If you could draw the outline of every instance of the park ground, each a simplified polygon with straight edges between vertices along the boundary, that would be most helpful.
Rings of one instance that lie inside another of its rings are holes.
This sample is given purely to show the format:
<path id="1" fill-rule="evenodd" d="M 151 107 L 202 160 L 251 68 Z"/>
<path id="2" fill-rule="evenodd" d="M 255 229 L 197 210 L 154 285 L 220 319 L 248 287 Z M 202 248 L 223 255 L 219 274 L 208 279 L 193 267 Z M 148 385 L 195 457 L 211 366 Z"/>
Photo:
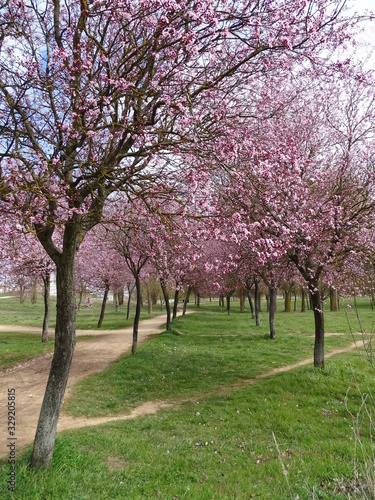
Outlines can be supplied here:
<path id="1" fill-rule="evenodd" d="M 312 313 L 284 313 L 280 302 L 277 316 L 277 336 L 275 342 L 267 338 L 267 313 L 262 313 L 262 325 L 256 328 L 249 312 L 239 313 L 238 303 L 234 303 L 230 317 L 214 303 L 207 302 L 190 314 L 174 321 L 171 332 L 162 332 L 164 317 L 159 315 L 142 322 L 142 339 L 136 357 L 124 352 L 129 348 L 130 333 L 119 314 L 108 312 L 108 329 L 99 332 L 94 327 L 96 310 L 82 312 L 78 319 L 80 334 L 61 418 L 52 469 L 36 473 L 28 468 L 32 440 L 50 361 L 53 337 L 47 347 L 41 345 L 36 324 L 41 310 L 28 304 L 21 307 L 12 299 L 0 303 L 0 324 L 12 321 L 17 325 L 1 327 L 1 414 L 7 409 L 4 390 L 11 386 L 16 388 L 17 400 L 16 415 L 17 435 L 16 490 L 12 495 L 8 490 L 9 467 L 5 442 L 1 442 L 0 498 L 54 498 L 82 499 L 91 498 L 239 499 L 256 498 L 364 498 L 364 490 L 371 479 L 364 480 L 367 460 L 371 460 L 371 416 L 374 373 L 355 347 L 348 323 L 354 332 L 360 331 L 354 309 L 326 314 L 326 369 L 320 372 L 312 367 L 313 325 Z M 363 330 L 372 331 L 373 314 L 367 301 L 362 300 L 358 310 Z M 355 338 L 359 347 L 361 336 L 356 332 Z"/>

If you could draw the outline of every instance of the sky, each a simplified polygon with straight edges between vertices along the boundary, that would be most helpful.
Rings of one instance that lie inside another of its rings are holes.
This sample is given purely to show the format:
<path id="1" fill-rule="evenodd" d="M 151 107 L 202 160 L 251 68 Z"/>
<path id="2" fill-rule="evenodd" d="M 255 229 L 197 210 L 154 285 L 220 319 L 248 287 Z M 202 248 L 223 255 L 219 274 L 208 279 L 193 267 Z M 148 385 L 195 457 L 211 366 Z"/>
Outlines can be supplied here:
<path id="1" fill-rule="evenodd" d="M 359 37 L 359 42 L 367 46 L 371 45 L 375 46 L 375 19 L 371 22 L 366 22 L 364 25 L 364 31 Z M 347 3 L 351 6 L 353 6 L 352 10 L 363 14 L 366 9 L 371 10 L 375 13 L 375 0 L 351 0 Z M 360 52 L 365 51 L 365 48 L 363 47 Z"/>

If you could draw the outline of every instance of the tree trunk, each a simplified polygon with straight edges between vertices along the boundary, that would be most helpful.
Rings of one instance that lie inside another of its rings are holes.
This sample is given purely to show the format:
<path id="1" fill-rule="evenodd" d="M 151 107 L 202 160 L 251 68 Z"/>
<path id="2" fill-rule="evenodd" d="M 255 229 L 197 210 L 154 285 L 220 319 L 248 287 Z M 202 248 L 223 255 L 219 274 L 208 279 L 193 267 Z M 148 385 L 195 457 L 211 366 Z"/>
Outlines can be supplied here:
<path id="1" fill-rule="evenodd" d="M 294 312 L 296 312 L 297 306 L 297 293 L 298 292 L 294 291 Z"/>
<path id="2" fill-rule="evenodd" d="M 245 295 L 242 290 L 241 292 L 240 290 L 240 296 L 239 294 L 240 302 L 240 311 L 242 314 L 245 310 Z"/>
<path id="3" fill-rule="evenodd" d="M 330 288 L 330 311 L 335 312 L 339 310 L 338 301 L 338 294 L 336 289 Z"/>
<path id="4" fill-rule="evenodd" d="M 172 319 L 176 319 L 177 317 L 178 302 L 179 298 L 179 290 L 175 290 L 174 301 L 173 308 L 173 312 Z"/>
<path id="5" fill-rule="evenodd" d="M 114 304 L 115 308 L 115 311 L 118 312 L 119 308 L 119 296 L 118 292 L 114 292 L 113 295 Z"/>
<path id="6" fill-rule="evenodd" d="M 256 318 L 255 317 L 253 301 L 251 296 L 251 292 L 249 290 L 247 294 L 247 295 L 251 312 L 252 319 Z"/>
<path id="7" fill-rule="evenodd" d="M 270 333 L 270 337 L 271 339 L 275 339 L 276 330 L 275 329 L 275 316 L 276 308 L 277 290 L 274 288 L 269 288 L 269 319 Z"/>
<path id="8" fill-rule="evenodd" d="M 102 304 L 101 311 L 99 319 L 97 326 L 97 328 L 101 328 L 102 324 L 104 318 L 105 310 L 106 305 L 109 291 L 109 286 L 107 283 L 106 286 L 104 293 Z"/>
<path id="9" fill-rule="evenodd" d="M 75 235 L 70 235 L 71 241 L 66 242 L 67 250 L 61 254 L 56 267 L 56 281 L 57 295 L 55 341 L 55 348 L 46 389 L 39 417 L 31 460 L 31 464 L 36 470 L 50 467 L 52 461 L 57 425 L 74 351 L 76 340 L 76 308 L 74 262 L 75 258 Z M 70 237 L 65 234 L 64 239 Z"/>
<path id="10" fill-rule="evenodd" d="M 311 300 L 314 312 L 315 328 L 314 360 L 314 366 L 321 369 L 324 369 L 324 316 L 321 297 L 319 290 L 313 285 L 309 285 Z"/>
<path id="11" fill-rule="evenodd" d="M 231 294 L 226 294 L 226 309 L 229 316 L 231 312 L 231 303 L 230 305 Z"/>
<path id="12" fill-rule="evenodd" d="M 80 310 L 81 304 L 82 302 L 83 292 L 84 291 L 80 290 L 79 295 L 79 300 L 77 305 L 77 309 Z"/>
<path id="13" fill-rule="evenodd" d="M 169 296 L 167 288 L 163 280 L 160 280 L 161 287 L 163 294 L 163 295 L 165 302 L 167 318 L 166 321 L 166 330 L 169 331 L 171 330 L 171 325 L 170 327 L 171 319 L 171 311 L 169 301 Z"/>
<path id="14" fill-rule="evenodd" d="M 150 288 L 149 284 L 147 284 L 147 294 L 148 310 L 148 314 L 152 314 L 152 299 L 151 295 Z"/>
<path id="15" fill-rule="evenodd" d="M 20 304 L 23 304 L 25 301 L 25 287 L 22 285 L 20 285 L 20 289 L 19 300 Z"/>
<path id="16" fill-rule="evenodd" d="M 260 320 L 259 316 L 260 310 L 260 297 L 258 285 L 258 282 L 255 282 L 254 293 L 255 314 L 256 326 L 260 326 Z"/>
<path id="17" fill-rule="evenodd" d="M 269 312 L 270 304 L 270 298 L 268 294 L 266 294 L 266 312 Z"/>
<path id="18" fill-rule="evenodd" d="M 375 308 L 375 295 L 374 290 L 371 290 L 371 309 L 374 310 Z"/>
<path id="19" fill-rule="evenodd" d="M 127 286 L 128 291 L 128 295 L 127 308 L 126 320 L 129 320 L 130 314 L 131 299 L 133 288 L 129 283 Z"/>
<path id="20" fill-rule="evenodd" d="M 198 292 L 196 295 L 196 304 L 199 309 L 200 307 L 200 295 Z"/>
<path id="21" fill-rule="evenodd" d="M 124 291 L 122 288 L 118 293 L 118 302 L 119 306 L 123 306 L 124 304 Z"/>
<path id="22" fill-rule="evenodd" d="M 141 295 L 141 285 L 139 275 L 138 273 L 135 277 L 136 299 L 136 308 L 134 320 L 133 325 L 133 332 L 132 351 L 132 355 L 135 355 L 136 353 L 138 337 L 138 331 L 140 318 L 142 298 Z"/>
<path id="23" fill-rule="evenodd" d="M 31 288 L 31 302 L 32 304 L 36 304 L 37 300 L 37 285 L 35 284 L 33 284 Z"/>
<path id="24" fill-rule="evenodd" d="M 49 319 L 50 315 L 50 274 L 48 273 L 42 277 L 44 285 L 44 314 L 42 334 L 42 342 L 47 344 L 48 338 Z"/>
<path id="25" fill-rule="evenodd" d="M 291 312 L 291 291 L 286 291 L 285 289 L 285 312 Z"/>
<path id="26" fill-rule="evenodd" d="M 189 285 L 188 287 L 185 299 L 183 305 L 183 315 L 185 315 L 188 301 L 189 301 L 189 299 L 191 291 L 191 287 Z"/>
<path id="27" fill-rule="evenodd" d="M 305 303 L 306 293 L 305 295 L 305 290 L 303 287 L 301 290 L 301 312 L 305 312 L 306 310 Z"/>

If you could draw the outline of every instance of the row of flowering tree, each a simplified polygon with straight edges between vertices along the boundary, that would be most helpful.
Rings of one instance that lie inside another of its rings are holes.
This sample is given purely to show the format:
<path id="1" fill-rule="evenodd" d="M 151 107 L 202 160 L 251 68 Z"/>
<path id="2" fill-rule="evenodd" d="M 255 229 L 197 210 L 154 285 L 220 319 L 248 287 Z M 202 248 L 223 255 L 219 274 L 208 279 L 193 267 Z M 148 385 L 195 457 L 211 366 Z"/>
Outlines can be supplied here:
<path id="1" fill-rule="evenodd" d="M 314 365 L 324 368 L 324 317 L 319 282 L 324 277 L 325 283 L 344 286 L 343 279 L 349 275 L 343 272 L 344 268 L 370 262 L 374 251 L 374 210 L 375 206 L 374 175 L 374 112 L 373 81 L 355 67 L 346 73 L 345 81 L 310 86 L 308 93 L 296 89 L 300 95 L 282 111 L 265 120 L 254 141 L 254 133 L 246 127 L 243 128 L 243 139 L 235 157 L 230 158 L 229 176 L 218 195 L 218 204 L 225 207 L 226 213 L 222 223 L 230 226 L 226 230 L 235 236 L 243 260 L 254 254 L 258 262 L 257 272 L 268 286 L 272 309 L 276 291 L 285 279 L 283 274 L 288 271 L 288 261 L 294 265 L 306 283 L 311 295 L 315 319 Z"/>
<path id="2" fill-rule="evenodd" d="M 130 200 L 139 199 L 153 210 L 150 198 L 157 191 L 171 199 L 177 176 L 189 178 L 195 191 L 195 176 L 185 173 L 192 166 L 217 171 L 229 163 L 239 186 L 235 191 L 243 199 L 243 184 L 276 168 L 282 174 L 290 160 L 290 148 L 278 157 L 276 144 L 271 150 L 276 154 L 267 157 L 272 137 L 271 128 L 267 126 L 258 151 L 254 147 L 264 117 L 277 115 L 278 106 L 288 104 L 292 98 L 279 92 L 288 78 L 300 68 L 310 67 L 329 78 L 339 65 L 332 64 L 332 51 L 349 41 L 358 18 L 345 16 L 345 2 L 340 0 L 290 0 L 232 1 L 151 0 L 102 2 L 78 0 L 35 2 L 31 0 L 7 1 L 0 9 L 0 198 L 3 212 L 13 212 L 27 232 L 33 232 L 56 267 L 57 306 L 54 355 L 38 424 L 31 462 L 36 469 L 51 465 L 58 419 L 75 347 L 76 289 L 74 268 L 78 251 L 88 232 L 103 220 L 105 203 L 118 191 Z M 258 208 L 268 207 L 270 214 L 261 217 L 271 240 L 284 234 L 280 221 L 272 219 L 272 200 L 260 188 L 251 199 Z M 296 251 L 292 257 L 311 283 L 310 290 L 315 292 L 318 267 L 313 275 L 305 256 Z M 168 259 L 165 252 L 158 261 L 160 278 Z M 251 119 L 261 109 L 258 120 Z M 318 154 L 312 153 L 313 161 L 317 162 Z M 245 173 L 251 166 L 251 176 Z"/>

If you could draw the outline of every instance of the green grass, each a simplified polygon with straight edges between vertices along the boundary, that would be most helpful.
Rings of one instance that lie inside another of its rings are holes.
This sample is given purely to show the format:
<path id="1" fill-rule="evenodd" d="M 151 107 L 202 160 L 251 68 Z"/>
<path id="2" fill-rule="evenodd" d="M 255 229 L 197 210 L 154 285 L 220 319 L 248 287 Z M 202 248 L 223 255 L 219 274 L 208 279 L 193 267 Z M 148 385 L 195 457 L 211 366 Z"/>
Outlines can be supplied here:
<path id="1" fill-rule="evenodd" d="M 20 305 L 18 297 L 13 297 L 0 300 L 0 324 L 5 325 L 19 325 L 19 333 L 4 333 L 0 332 L 0 368 L 7 366 L 19 361 L 26 360 L 35 355 L 41 354 L 53 350 L 54 342 L 52 336 L 47 344 L 42 344 L 40 335 L 23 333 L 22 326 L 31 326 L 40 328 L 40 333 L 42 329 L 44 309 L 42 300 L 39 298 L 36 304 L 32 304 L 27 298 L 24 303 Z M 134 307 L 132 305 L 130 319 L 126 321 L 126 311 L 123 305 L 117 313 L 112 303 L 107 303 L 106 312 L 101 330 L 102 329 L 118 329 L 132 326 L 134 315 Z M 81 308 L 77 313 L 77 329 L 97 330 L 97 324 L 100 313 L 101 304 L 100 300 L 94 300 L 93 308 Z M 56 298 L 51 298 L 51 316 L 50 327 L 54 328 L 55 322 Z M 141 319 L 145 319 L 151 317 L 161 314 L 160 307 L 155 307 L 152 315 L 148 315 L 145 308 L 142 310 Z M 89 338 L 80 336 L 76 338 L 79 341 Z"/>
<path id="2" fill-rule="evenodd" d="M 273 342 L 267 338 L 266 314 L 262 313 L 262 327 L 256 328 L 248 313 L 239 314 L 236 302 L 230 317 L 215 304 L 206 303 L 201 311 L 173 322 L 173 332 L 159 335 L 140 345 L 136 356 L 125 355 L 99 376 L 93 376 L 76 386 L 76 392 L 65 406 L 65 410 L 75 414 L 96 415 L 116 414 L 125 412 L 147 400 L 175 401 L 174 406 L 155 415 L 62 433 L 58 435 L 52 469 L 36 473 L 27 467 L 31 452 L 19 456 L 17 464 L 17 489 L 14 495 L 8 494 L 6 482 L 9 469 L 5 463 L 0 471 L 0 498 L 41 499 L 149 499 L 266 499 L 313 498 L 320 499 L 343 498 L 343 485 L 349 490 L 353 476 L 354 438 L 352 418 L 345 407 L 345 399 L 349 386 L 348 399 L 349 409 L 356 414 L 361 404 L 361 392 L 375 391 L 373 370 L 354 351 L 326 360 L 326 371 L 317 371 L 310 365 L 249 383 L 245 382 L 276 367 L 312 356 L 313 322 L 311 313 L 277 313 L 277 338 Z M 326 313 L 327 332 L 343 332 L 345 313 Z M 325 351 L 349 345 L 353 339 L 347 335 L 327 337 Z M 368 424 L 363 413 L 361 419 L 361 439 L 366 447 L 370 446 Z M 364 307 L 360 314 L 367 328 L 371 328 L 373 313 Z M 280 457 L 286 470 L 291 492 L 283 475 Z M 281 455 L 276 450 L 272 432 L 276 437 Z"/>
<path id="3" fill-rule="evenodd" d="M 20 361 L 25 360 L 39 354 L 50 352 L 53 348 L 53 341 L 46 344 L 41 343 L 41 336 L 26 334 L 0 332 L 0 368 L 7 366 Z"/>
<path id="4" fill-rule="evenodd" d="M 0 332 L 0 368 L 5 368 L 21 361 L 26 361 L 34 356 L 53 351 L 54 347 L 54 342 L 53 338 L 47 343 L 41 343 L 41 335 L 16 333 L 14 332 Z M 80 336 L 76 339 L 79 342 L 92 339 L 92 337 L 88 335 Z"/>
<path id="5" fill-rule="evenodd" d="M 140 345 L 136 356 L 126 356 L 115 362 L 106 370 L 77 384 L 72 397 L 65 406 L 65 410 L 72 415 L 95 416 L 126 412 L 148 400 L 162 399 L 168 401 L 173 401 L 216 390 L 221 387 L 236 384 L 243 380 L 250 379 L 271 369 L 292 363 L 312 356 L 314 340 L 311 336 L 311 315 L 298 313 L 290 315 L 279 313 L 277 319 L 278 327 L 280 331 L 276 342 L 268 338 L 266 321 L 257 329 L 248 314 L 240 314 L 236 307 L 230 316 L 218 310 L 217 306 L 207 305 L 202 312 L 188 315 L 174 323 L 172 331 L 150 339 L 147 343 Z M 326 337 L 326 353 L 332 349 L 349 346 L 352 341 L 351 335 Z M 288 324 L 290 331 L 286 334 L 280 329 L 285 328 L 284 323 Z M 293 323 L 298 330 L 295 334 L 291 333 Z"/>
<path id="6" fill-rule="evenodd" d="M 0 324 L 7 325 L 16 325 L 41 327 L 43 323 L 44 307 L 41 297 L 37 300 L 36 304 L 32 304 L 28 298 L 21 305 L 17 297 L 8 298 L 0 300 Z M 132 325 L 134 316 L 135 306 L 132 304 L 130 316 L 130 320 L 126 320 L 126 307 L 121 305 L 117 313 L 112 302 L 108 300 L 107 304 L 102 329 L 118 329 L 127 327 Z M 77 312 L 77 329 L 92 329 L 97 330 L 97 325 L 100 314 L 101 304 L 101 299 L 94 299 L 92 308 L 81 307 Z M 56 327 L 55 326 L 56 298 L 51 296 L 51 307 L 50 328 Z M 147 315 L 147 308 L 142 308 L 141 319 L 161 315 L 160 306 L 155 306 L 151 315 Z"/>

